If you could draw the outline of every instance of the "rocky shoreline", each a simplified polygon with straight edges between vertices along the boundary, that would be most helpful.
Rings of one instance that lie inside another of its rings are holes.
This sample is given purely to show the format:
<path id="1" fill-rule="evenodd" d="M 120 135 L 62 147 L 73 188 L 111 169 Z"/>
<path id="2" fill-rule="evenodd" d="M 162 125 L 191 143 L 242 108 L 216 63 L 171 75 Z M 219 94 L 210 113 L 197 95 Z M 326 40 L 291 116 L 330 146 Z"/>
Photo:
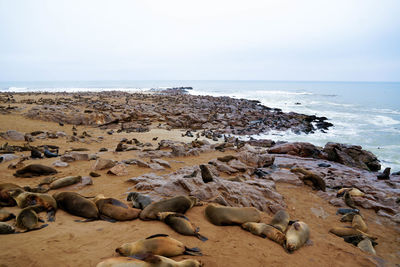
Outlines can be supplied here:
<path id="1" fill-rule="evenodd" d="M 38 190 L 41 178 L 14 178 L 13 174 L 32 163 L 42 163 L 57 170 L 56 179 L 66 175 L 83 176 L 72 184 L 60 189 L 50 186 L 50 190 L 73 191 L 85 194 L 109 194 L 124 201 L 125 193 L 131 191 L 139 192 L 148 196 L 155 201 L 179 195 L 193 196 L 203 203 L 217 203 L 224 206 L 243 207 L 254 207 L 268 217 L 283 209 L 295 214 L 293 205 L 299 200 L 284 194 L 293 187 L 301 196 L 305 192 L 321 199 L 320 208 L 305 204 L 298 206 L 302 214 L 311 214 L 298 217 L 310 224 L 312 233 L 317 230 L 309 216 L 313 216 L 321 223 L 334 222 L 327 219 L 329 210 L 348 207 L 348 200 L 338 195 L 338 191 L 357 189 L 362 193 L 351 197 L 356 208 L 360 210 L 374 235 L 378 237 L 377 256 L 370 257 L 349 248 L 358 263 L 367 265 L 392 264 L 400 260 L 400 255 L 393 253 L 399 243 L 398 237 L 375 231 L 380 227 L 387 227 L 394 233 L 400 233 L 400 177 L 399 173 L 389 174 L 381 180 L 381 166 L 376 156 L 359 146 L 334 143 L 328 143 L 322 148 L 309 143 L 293 143 L 258 140 L 241 141 L 235 136 L 257 134 L 273 130 L 312 134 L 317 131 L 328 131 L 331 125 L 326 118 L 293 113 L 285 113 L 280 110 L 266 107 L 256 101 L 223 97 L 195 96 L 186 94 L 184 87 L 159 92 L 130 94 L 122 92 L 86 93 L 0 93 L 0 118 L 10 123 L 1 127 L 0 168 L 6 173 L 0 183 L 14 183 Z M 206 266 L 222 266 L 220 261 L 214 262 L 212 257 L 204 262 Z M 317 242 L 323 243 L 325 238 L 316 235 Z M 329 237 L 335 244 L 342 245 L 335 237 Z M 91 175 L 92 171 L 101 174 L 100 178 Z M 90 258 L 91 265 L 99 259 Z M 313 246 L 303 249 L 319 249 Z M 22 263 L 15 260 L 8 263 Z M 12 242 L 12 237 L 6 237 Z"/>

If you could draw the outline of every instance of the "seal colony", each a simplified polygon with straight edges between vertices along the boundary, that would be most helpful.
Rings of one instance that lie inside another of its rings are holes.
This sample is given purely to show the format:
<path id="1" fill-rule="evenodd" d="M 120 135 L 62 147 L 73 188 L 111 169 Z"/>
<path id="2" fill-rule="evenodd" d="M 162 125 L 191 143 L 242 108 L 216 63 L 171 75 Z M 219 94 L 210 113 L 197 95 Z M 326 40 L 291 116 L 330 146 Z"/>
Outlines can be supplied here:
<path id="1" fill-rule="evenodd" d="M 230 266 L 304 265 L 309 263 L 305 255 L 311 255 L 321 265 L 335 262 L 341 252 L 341 262 L 351 265 L 369 265 L 398 262 L 395 224 L 397 219 L 399 196 L 397 190 L 400 179 L 394 174 L 384 174 L 390 179 L 379 179 L 377 158 L 358 147 L 331 143 L 322 148 L 305 143 L 276 143 L 270 140 L 242 141 L 229 134 L 252 134 L 272 129 L 291 130 L 309 133 L 330 128 L 324 118 L 286 113 L 265 107 L 252 100 L 189 96 L 177 90 L 156 94 L 129 94 L 121 92 L 65 94 L 0 94 L 1 112 L 1 163 L 0 192 L 1 214 L 0 232 L 7 245 L 0 254 L 7 265 L 34 264 L 44 266 L 59 264 L 94 266 Z M 24 134 L 8 129 L 7 118 L 21 122 L 16 129 Z M 44 241 L 37 245 L 38 238 Z"/>

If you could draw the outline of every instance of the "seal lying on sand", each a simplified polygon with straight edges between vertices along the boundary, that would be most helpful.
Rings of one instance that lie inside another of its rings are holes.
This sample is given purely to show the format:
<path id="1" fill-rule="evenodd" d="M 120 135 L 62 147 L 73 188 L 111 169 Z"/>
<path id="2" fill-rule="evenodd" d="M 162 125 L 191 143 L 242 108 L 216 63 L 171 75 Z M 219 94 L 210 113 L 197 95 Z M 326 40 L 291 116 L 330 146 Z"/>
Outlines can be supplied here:
<path id="1" fill-rule="evenodd" d="M 281 245 L 285 245 L 284 244 L 286 240 L 286 236 L 281 231 L 274 227 L 270 225 L 264 223 L 260 223 L 248 222 L 241 225 L 242 228 L 252 233 L 252 234 L 260 236 L 264 238 L 266 237 L 271 240 L 276 242 Z"/>
<path id="2" fill-rule="evenodd" d="M 56 174 L 57 172 L 58 171 L 50 167 L 39 164 L 31 164 L 15 172 L 14 176 L 24 178 L 30 178 L 39 176 L 46 175 Z"/>
<path id="3" fill-rule="evenodd" d="M 11 192 L 14 190 L 18 189 L 23 190 L 23 188 L 15 184 L 11 183 L 3 183 L 1 184 L 0 185 L 0 206 L 7 207 L 11 206 L 15 206 L 16 204 L 15 200 L 12 197 L 10 193 Z"/>
<path id="4" fill-rule="evenodd" d="M 58 192 L 53 194 L 54 199 L 56 200 L 59 207 L 60 208 L 71 214 L 82 217 L 90 219 L 99 219 L 99 212 L 97 206 L 91 201 L 85 198 L 79 194 L 74 192 Z"/>
<path id="5" fill-rule="evenodd" d="M 15 228 L 12 226 L 6 223 L 2 222 L 0 222 L 0 234 L 10 234 L 15 233 Z"/>
<path id="6" fill-rule="evenodd" d="M 8 211 L 2 210 L 0 210 L 0 222 L 4 222 L 12 219 L 16 217 L 13 213 Z"/>
<path id="7" fill-rule="evenodd" d="M 39 218 L 37 214 L 34 210 L 34 207 L 28 207 L 23 209 L 19 212 L 19 213 L 16 218 L 16 225 L 18 228 L 25 229 L 28 231 L 36 230 L 44 228 L 44 227 L 49 226 L 46 224 L 43 225 L 39 227 L 38 226 L 40 220 L 42 222 Z"/>
<path id="8" fill-rule="evenodd" d="M 130 243 L 126 243 L 116 249 L 116 252 L 123 256 L 130 256 L 142 254 L 146 253 L 150 253 L 167 257 L 171 257 L 180 255 L 184 254 L 191 255 L 202 255 L 199 248 L 189 248 L 179 241 L 172 238 L 167 235 L 162 234 L 158 234 L 145 238 L 147 239 L 142 239 L 135 242 Z"/>
<path id="9" fill-rule="evenodd" d="M 178 196 L 172 198 L 163 200 L 156 202 L 154 202 L 144 208 L 140 215 L 140 219 L 145 220 L 156 220 L 159 212 L 175 212 L 183 214 L 189 209 L 197 204 L 197 199 L 193 197 L 183 196 Z"/>
<path id="10" fill-rule="evenodd" d="M 106 198 L 102 195 L 95 197 L 94 203 L 96 204 L 96 205 L 100 213 L 110 218 L 114 219 L 118 221 L 123 221 L 136 219 L 139 215 L 141 211 L 140 209 L 131 208 L 129 207 L 125 204 L 116 199 L 112 198 Z"/>
<path id="11" fill-rule="evenodd" d="M 145 254 L 134 258 L 126 257 L 116 257 L 107 259 L 97 264 L 96 267 L 168 267 L 200 267 L 203 265 L 199 261 L 190 259 L 183 260 L 178 262 L 168 258 L 162 256 L 150 254 Z"/>
<path id="12" fill-rule="evenodd" d="M 261 220 L 260 213 L 256 208 L 252 207 L 229 207 L 223 206 L 216 204 L 211 203 L 206 207 L 205 212 L 206 216 L 210 222 L 216 225 L 240 225 L 247 222 L 258 222 Z"/>
<path id="13" fill-rule="evenodd" d="M 57 189 L 71 185 L 78 183 L 82 181 L 82 177 L 80 176 L 68 176 L 66 177 L 57 179 L 51 182 L 49 186 L 50 189 Z"/>
<path id="14" fill-rule="evenodd" d="M 202 241 L 206 241 L 209 239 L 199 233 L 199 227 L 194 226 L 186 216 L 182 214 L 171 212 L 162 212 L 158 214 L 158 218 L 159 220 L 164 222 L 177 232 L 183 235 L 191 236 L 195 236 L 196 237 Z"/>
<path id="15" fill-rule="evenodd" d="M 285 248 L 288 252 L 292 252 L 297 249 L 298 249 L 302 246 L 308 241 L 310 233 L 309 228 L 307 224 L 301 221 L 298 221 L 289 226 L 289 227 L 286 233 L 286 241 L 284 246 Z"/>
<path id="16" fill-rule="evenodd" d="M 276 212 L 270 223 L 270 224 L 279 230 L 284 233 L 286 230 L 288 226 L 290 218 L 290 216 L 287 211 L 283 210 L 278 210 L 280 211 Z"/>
<path id="17" fill-rule="evenodd" d="M 141 209 L 143 210 L 144 208 L 152 203 L 152 201 L 150 197 L 139 193 L 137 192 L 130 192 L 127 197 L 127 201 L 132 201 L 132 205 L 134 208 Z"/>

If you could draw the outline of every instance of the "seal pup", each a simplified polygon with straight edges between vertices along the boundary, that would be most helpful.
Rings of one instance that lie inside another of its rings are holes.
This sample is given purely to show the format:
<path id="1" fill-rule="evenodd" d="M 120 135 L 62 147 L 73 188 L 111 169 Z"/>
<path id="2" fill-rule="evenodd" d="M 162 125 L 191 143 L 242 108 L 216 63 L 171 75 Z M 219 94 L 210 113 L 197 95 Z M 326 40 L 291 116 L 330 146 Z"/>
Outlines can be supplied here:
<path id="1" fill-rule="evenodd" d="M 204 183 L 212 182 L 213 180 L 213 176 L 211 172 L 207 166 L 203 164 L 202 164 L 200 165 L 199 165 L 201 172 L 201 176 Z"/>
<path id="2" fill-rule="evenodd" d="M 264 223 L 260 223 L 248 222 L 241 225 L 242 229 L 244 229 L 252 233 L 252 234 L 260 236 L 264 238 L 268 237 L 267 238 L 281 245 L 284 245 L 286 238 L 285 234 L 283 233 L 275 227 Z"/>
<path id="3" fill-rule="evenodd" d="M 336 213 L 336 215 L 340 214 L 344 215 L 345 214 L 352 213 L 359 214 L 360 210 L 359 212 L 359 209 L 353 209 L 343 208 L 339 208 Z"/>
<path id="4" fill-rule="evenodd" d="M 48 226 L 48 224 L 40 225 L 42 226 L 38 227 L 39 223 L 39 222 L 43 222 L 38 216 L 36 212 L 34 211 L 34 207 L 29 207 L 22 209 L 18 214 L 16 218 L 16 225 L 17 227 L 22 229 L 26 229 L 26 231 L 38 230 Z"/>
<path id="5" fill-rule="evenodd" d="M 283 210 L 278 210 L 280 211 L 276 212 L 270 223 L 270 225 L 271 225 L 279 230 L 284 233 L 286 230 L 288 226 L 290 220 L 290 216 L 287 211 Z"/>
<path id="6" fill-rule="evenodd" d="M 21 169 L 16 171 L 14 174 L 15 177 L 26 178 L 30 178 L 38 176 L 56 174 L 57 172 L 58 171 L 53 168 L 39 164 L 31 164 Z"/>
<path id="7" fill-rule="evenodd" d="M 261 218 L 260 213 L 256 208 L 252 207 L 230 207 L 222 206 L 217 204 L 211 203 L 206 207 L 205 212 L 206 216 L 210 222 L 216 225 L 240 225 L 247 222 L 260 222 Z"/>
<path id="8" fill-rule="evenodd" d="M 44 154 L 46 158 L 51 158 L 60 156 L 58 154 L 58 148 L 56 149 L 56 153 L 51 152 L 48 147 L 49 146 L 45 146 L 43 147 L 44 149 Z"/>
<path id="9" fill-rule="evenodd" d="M 189 209 L 197 204 L 197 199 L 193 197 L 185 196 L 177 196 L 172 198 L 166 199 L 156 202 L 154 202 L 145 207 L 140 214 L 140 219 L 145 220 L 156 220 L 159 212 L 175 212 L 183 214 Z"/>
<path id="10" fill-rule="evenodd" d="M 97 264 L 96 267 L 168 267 L 199 267 L 203 266 L 198 260 L 188 259 L 180 261 L 180 262 L 161 256 L 148 253 L 139 256 L 135 256 L 135 258 L 129 257 L 115 257 L 107 259 Z"/>
<path id="11" fill-rule="evenodd" d="M 78 183 L 82 181 L 82 177 L 80 176 L 68 176 L 66 177 L 57 179 L 53 181 L 49 184 L 49 188 L 52 189 L 57 189 L 71 185 Z"/>
<path id="12" fill-rule="evenodd" d="M 144 208 L 152 203 L 152 201 L 150 197 L 146 195 L 141 194 L 137 192 L 130 192 L 127 197 L 127 201 L 131 201 L 134 208 L 141 209 L 143 210 Z"/>
<path id="13" fill-rule="evenodd" d="M 284 248 L 290 253 L 298 249 L 302 246 L 307 242 L 309 238 L 310 232 L 308 225 L 304 222 L 300 221 L 297 221 L 288 227 L 286 234 L 286 241 L 284 245 Z"/>
<path id="14" fill-rule="evenodd" d="M 195 236 L 203 242 L 208 240 L 208 238 L 204 236 L 199 233 L 199 227 L 197 227 L 190 222 L 189 218 L 188 218 L 184 215 L 179 213 L 169 212 L 160 212 L 162 213 L 158 213 L 158 218 L 159 220 L 164 222 L 177 232 L 183 235 L 191 236 Z"/>
<path id="15" fill-rule="evenodd" d="M 339 197 L 343 196 L 347 191 L 349 193 L 351 197 L 355 196 L 357 197 L 361 197 L 365 196 L 365 193 L 364 193 L 357 188 L 342 188 L 339 190 L 338 191 L 336 196 Z"/>
<path id="16" fill-rule="evenodd" d="M 11 183 L 4 183 L 0 184 L 0 206 L 5 207 L 15 206 L 16 204 L 15 200 L 12 197 L 10 193 L 17 189 L 23 190 L 23 188 L 15 184 Z"/>
<path id="17" fill-rule="evenodd" d="M 306 184 L 310 184 L 307 182 L 311 182 L 313 187 L 318 190 L 326 191 L 326 184 L 324 180 L 318 175 L 314 173 L 303 168 L 294 168 L 290 170 L 290 171 L 294 173 L 299 173 L 303 175 L 302 177 L 298 177 Z"/>
<path id="18" fill-rule="evenodd" d="M 89 200 L 77 193 L 73 192 L 58 192 L 53 194 L 54 199 L 57 201 L 57 205 L 62 209 L 71 214 L 89 219 L 99 219 L 99 212 L 97 206 L 93 202 Z"/>
<path id="19" fill-rule="evenodd" d="M 131 256 L 141 254 L 150 253 L 167 257 L 171 257 L 180 255 L 184 254 L 191 255 L 202 255 L 199 248 L 189 248 L 179 241 L 168 236 L 163 234 L 158 234 L 130 243 L 126 243 L 116 249 L 116 252 L 123 256 Z"/>
<path id="20" fill-rule="evenodd" d="M 376 240 L 377 238 L 368 234 L 357 229 L 352 228 L 352 227 L 347 226 L 345 227 L 334 227 L 329 230 L 329 232 L 336 235 L 340 237 L 345 237 L 349 236 L 362 235 L 367 237 L 371 239 L 372 240 Z"/>
<path id="21" fill-rule="evenodd" d="M 107 198 L 101 195 L 95 198 L 94 201 L 100 213 L 101 214 L 118 221 L 124 221 L 136 219 L 139 215 L 141 211 L 140 209 L 131 208 L 127 206 L 127 205 L 116 199 L 112 198 Z"/>
<path id="22" fill-rule="evenodd" d="M 2 210 L 0 210 L 0 222 L 3 222 L 8 221 L 16 217 L 13 213 L 8 211 Z"/>
<path id="23" fill-rule="evenodd" d="M 343 197 L 344 199 L 344 203 L 345 201 L 346 205 L 350 207 L 350 208 L 357 209 L 357 207 L 355 205 L 354 201 L 349 193 L 350 192 L 345 192 Z"/>
<path id="24" fill-rule="evenodd" d="M 0 222 L 0 234 L 10 234 L 15 233 L 15 228 L 12 226 L 6 223 L 2 222 Z"/>
<path id="25" fill-rule="evenodd" d="M 342 216 L 340 220 L 342 222 L 352 222 L 355 215 L 357 215 L 357 213 L 351 212 L 349 213 L 347 213 Z"/>

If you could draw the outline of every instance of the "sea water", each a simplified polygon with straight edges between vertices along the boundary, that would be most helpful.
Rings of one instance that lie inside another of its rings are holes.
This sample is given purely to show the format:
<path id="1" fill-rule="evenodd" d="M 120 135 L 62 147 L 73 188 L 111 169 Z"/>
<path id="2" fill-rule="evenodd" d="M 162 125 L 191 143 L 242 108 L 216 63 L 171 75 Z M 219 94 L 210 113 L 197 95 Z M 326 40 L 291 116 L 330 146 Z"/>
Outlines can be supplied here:
<path id="1" fill-rule="evenodd" d="M 251 137 L 287 141 L 301 141 L 323 146 L 328 142 L 335 142 L 359 145 L 377 155 L 384 167 L 391 167 L 393 171 L 400 171 L 400 82 L 297 82 L 275 81 L 65 81 L 48 81 L 46 82 L 0 82 L 0 90 L 5 91 L 13 91 L 17 92 L 32 91 L 72 92 L 81 91 L 103 91 L 118 90 L 132 92 L 144 91 L 153 88 L 159 88 L 189 86 L 193 87 L 190 93 L 196 95 L 227 96 L 258 100 L 264 105 L 274 108 L 279 108 L 286 112 L 292 111 L 310 115 L 325 116 L 334 126 L 326 133 L 318 131 L 313 134 L 295 134 L 290 131 L 284 132 L 274 131 Z"/>

